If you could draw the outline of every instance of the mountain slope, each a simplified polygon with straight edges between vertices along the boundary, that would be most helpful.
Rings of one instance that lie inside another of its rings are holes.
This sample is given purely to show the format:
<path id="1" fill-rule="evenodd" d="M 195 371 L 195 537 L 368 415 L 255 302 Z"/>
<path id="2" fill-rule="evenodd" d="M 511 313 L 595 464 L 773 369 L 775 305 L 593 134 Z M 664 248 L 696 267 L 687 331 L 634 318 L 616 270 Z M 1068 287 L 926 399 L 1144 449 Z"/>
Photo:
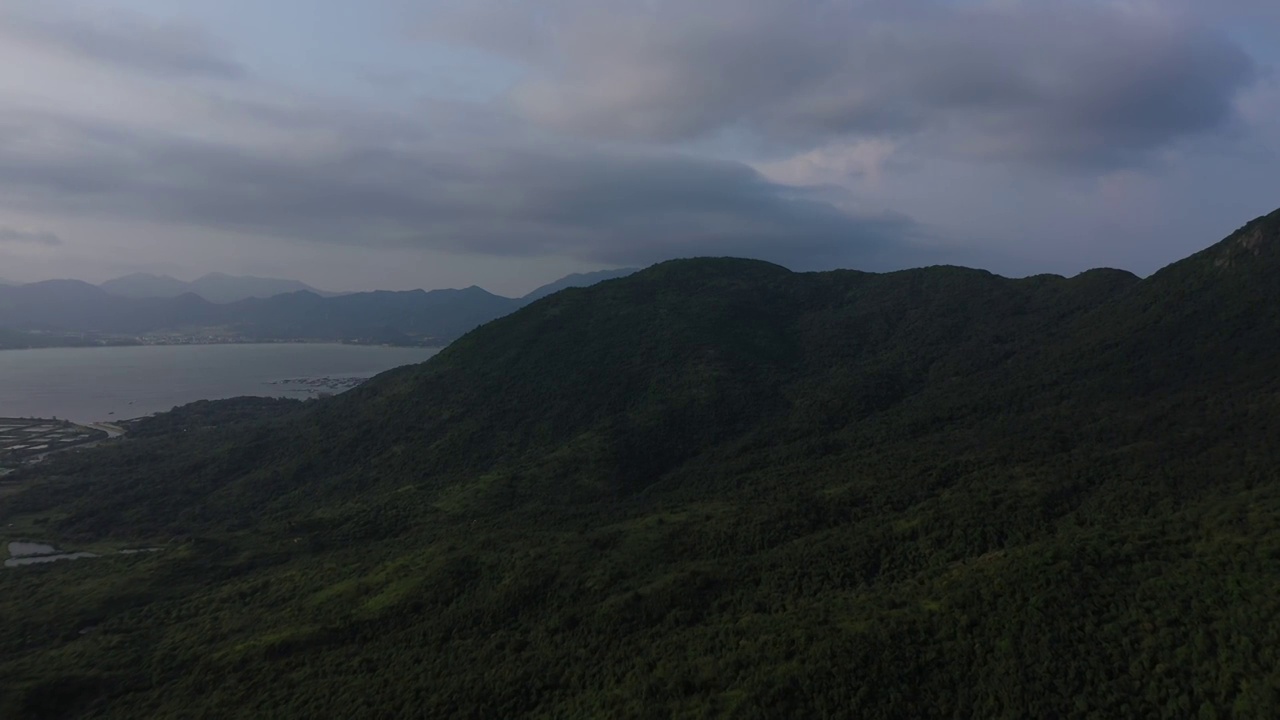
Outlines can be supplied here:
<path id="1" fill-rule="evenodd" d="M 1280 238 L 1274 214 L 1209 250 L 1142 280 L 1117 270 L 1011 280 L 964 268 L 797 274 L 767 263 L 719 258 L 664 263 L 619 280 L 556 294 L 470 332 L 423 365 L 397 369 L 329 401 L 256 408 L 204 403 L 141 426 L 134 440 L 53 461 L 0 501 L 0 524 L 67 545 L 157 542 L 164 551 L 0 574 L 0 604 L 23 625 L 0 626 L 6 703 L 13 716 L 298 716 L 559 717 L 1273 717 L 1277 712 L 1280 568 L 1280 453 L 1274 442 L 1280 382 L 1265 359 L 1280 343 L 1273 296 L 1280 267 L 1268 254 Z"/>
<path id="2" fill-rule="evenodd" d="M 1142 283 L 1132 299 L 1104 325 L 1105 330 L 1087 351 L 1115 364 L 1131 360 L 1152 387 L 1185 379 L 1178 373 L 1193 372 L 1202 380 L 1212 378 L 1227 381 L 1240 372 L 1262 372 L 1274 362 L 1274 350 L 1258 340 L 1280 335 L 1280 287 L 1275 280 L 1280 261 L 1280 211 L 1253 221 L 1215 245 L 1161 271 Z M 1129 348 L 1135 355 L 1124 359 L 1104 350 L 1103 344 Z"/>

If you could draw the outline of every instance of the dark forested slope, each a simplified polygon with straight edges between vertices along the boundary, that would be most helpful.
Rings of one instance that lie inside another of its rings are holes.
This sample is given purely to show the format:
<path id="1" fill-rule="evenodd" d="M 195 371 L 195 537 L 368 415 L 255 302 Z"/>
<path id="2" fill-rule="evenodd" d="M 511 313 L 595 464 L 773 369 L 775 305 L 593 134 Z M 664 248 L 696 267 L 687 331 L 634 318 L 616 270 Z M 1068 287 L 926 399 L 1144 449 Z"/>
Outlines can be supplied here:
<path id="1" fill-rule="evenodd" d="M 0 573 L 4 612 L 25 622 L 0 627 L 4 701 L 16 716 L 295 716 L 566 717 L 1267 717 L 1276 715 L 1280 676 L 1280 492 L 1275 355 L 1280 344 L 1280 212 L 1145 280 L 1114 270 L 1012 280 L 961 268 L 798 274 L 764 263 L 720 258 L 671 262 L 587 289 L 567 289 L 469 333 L 425 364 L 395 370 L 338 397 L 308 404 L 198 405 L 141 425 L 133 440 L 51 461 L 0 498 L 0 524 L 75 548 L 155 542 L 160 553 L 110 557 Z"/>

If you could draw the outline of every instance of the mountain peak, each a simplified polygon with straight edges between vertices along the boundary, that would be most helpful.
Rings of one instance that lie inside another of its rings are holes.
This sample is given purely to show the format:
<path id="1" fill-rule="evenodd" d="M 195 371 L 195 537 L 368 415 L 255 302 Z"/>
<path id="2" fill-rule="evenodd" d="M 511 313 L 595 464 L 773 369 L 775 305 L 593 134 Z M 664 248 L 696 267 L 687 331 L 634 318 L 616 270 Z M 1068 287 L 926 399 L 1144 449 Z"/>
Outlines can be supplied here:
<path id="1" fill-rule="evenodd" d="M 732 257 L 693 257 L 665 261 L 654 265 L 641 272 L 643 276 L 650 279 L 659 279 L 701 278 L 709 281 L 715 278 L 725 278 L 735 282 L 746 279 L 758 279 L 768 277 L 780 277 L 792 275 L 792 271 L 782 266 L 762 260 Z"/>
<path id="2" fill-rule="evenodd" d="M 1280 209 L 1268 215 L 1255 219 L 1212 248 L 1214 266 L 1221 268 L 1232 268 L 1251 261 L 1251 258 L 1257 258 L 1278 253 L 1277 247 L 1280 243 Z"/>
<path id="3" fill-rule="evenodd" d="M 167 275 L 159 275 L 139 272 L 131 274 L 103 282 L 99 287 L 111 295 L 130 298 L 175 297 L 187 291 L 189 284 Z"/>
<path id="4" fill-rule="evenodd" d="M 116 281 L 129 280 L 153 280 L 173 282 L 182 282 L 168 275 L 140 272 L 126 275 L 115 279 Z"/>
<path id="5" fill-rule="evenodd" d="M 226 273 L 214 271 L 206 273 L 192 282 L 207 281 L 240 280 L 255 280 L 259 278 L 251 276 L 233 276 Z"/>

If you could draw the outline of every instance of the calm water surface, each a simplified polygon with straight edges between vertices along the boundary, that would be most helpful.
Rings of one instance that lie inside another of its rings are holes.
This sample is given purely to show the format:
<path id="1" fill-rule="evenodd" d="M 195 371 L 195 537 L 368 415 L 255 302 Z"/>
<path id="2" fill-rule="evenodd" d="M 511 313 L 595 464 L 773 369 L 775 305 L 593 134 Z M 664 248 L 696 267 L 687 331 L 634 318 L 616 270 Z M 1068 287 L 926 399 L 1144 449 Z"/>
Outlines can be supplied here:
<path id="1" fill-rule="evenodd" d="M 85 552 L 77 552 L 75 553 L 68 553 L 10 558 L 4 562 L 4 567 L 20 567 L 26 565 L 40 564 L 85 558 L 95 558 L 100 556 L 93 553 Z"/>
<path id="2" fill-rule="evenodd" d="M 84 423 L 138 417 L 202 399 L 219 399 L 248 395 L 306 398 L 309 394 L 304 387 L 271 384 L 280 380 L 300 378 L 366 377 L 403 365 L 422 362 L 439 351 L 433 348 L 406 348 L 326 344 L 276 344 L 153 346 L 99 348 L 71 348 L 0 351 L 0 417 L 58 417 Z"/>
<path id="3" fill-rule="evenodd" d="M 8 544 L 10 558 L 4 561 L 4 567 L 17 567 L 26 565 L 94 557 L 99 557 L 95 554 L 86 552 L 61 553 L 53 546 L 41 543 L 15 541 Z"/>
<path id="4" fill-rule="evenodd" d="M 74 552 L 62 552 L 52 545 L 25 541 L 15 541 L 8 544 L 10 558 L 4 561 L 4 567 L 20 567 L 26 565 L 38 564 L 85 558 L 98 558 L 98 554 L 84 551 Z M 162 549 L 153 547 L 148 548 L 122 549 L 116 552 L 123 555 L 158 552 Z"/>
<path id="5" fill-rule="evenodd" d="M 58 550 L 54 546 L 42 543 L 38 543 L 21 541 L 15 541 L 8 544 L 8 551 L 11 557 L 21 557 L 47 555 L 57 554 Z"/>

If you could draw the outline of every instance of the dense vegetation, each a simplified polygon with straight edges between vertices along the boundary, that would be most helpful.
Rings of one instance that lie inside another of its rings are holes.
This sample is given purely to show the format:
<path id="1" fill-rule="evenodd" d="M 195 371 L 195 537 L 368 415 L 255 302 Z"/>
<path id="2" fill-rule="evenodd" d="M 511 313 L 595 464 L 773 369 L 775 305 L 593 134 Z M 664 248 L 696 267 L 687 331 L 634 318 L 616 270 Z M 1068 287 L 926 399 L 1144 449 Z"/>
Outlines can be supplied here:
<path id="1" fill-rule="evenodd" d="M 1280 212 L 1249 224 L 1221 243 L 1143 280 L 1117 270 L 1011 280 L 974 270 L 940 267 L 877 275 L 853 272 L 798 274 L 764 263 L 725 259 L 679 260 L 587 289 L 566 290 L 471 332 L 423 365 L 397 369 L 336 398 L 308 403 L 199 404 L 141 425 L 130 439 L 54 460 L 20 477 L 25 489 L 0 500 L 0 523 L 10 536 L 50 540 L 75 550 L 156 544 L 164 550 L 0 572 L 0 632 L 1 717 L 1074 717 L 1255 718 L 1280 716 L 1280 447 L 1274 441 L 1280 416 Z"/>

